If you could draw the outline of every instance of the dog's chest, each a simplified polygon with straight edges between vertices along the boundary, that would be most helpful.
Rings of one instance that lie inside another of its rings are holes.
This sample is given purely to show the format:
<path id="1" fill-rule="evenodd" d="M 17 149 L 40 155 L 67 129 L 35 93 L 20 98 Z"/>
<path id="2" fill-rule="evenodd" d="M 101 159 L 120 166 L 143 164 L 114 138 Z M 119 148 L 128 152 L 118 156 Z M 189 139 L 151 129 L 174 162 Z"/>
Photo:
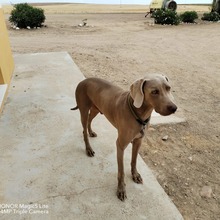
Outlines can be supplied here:
<path id="1" fill-rule="evenodd" d="M 146 126 L 141 126 L 140 130 L 134 138 L 135 139 L 143 138 L 145 134 L 146 128 Z"/>

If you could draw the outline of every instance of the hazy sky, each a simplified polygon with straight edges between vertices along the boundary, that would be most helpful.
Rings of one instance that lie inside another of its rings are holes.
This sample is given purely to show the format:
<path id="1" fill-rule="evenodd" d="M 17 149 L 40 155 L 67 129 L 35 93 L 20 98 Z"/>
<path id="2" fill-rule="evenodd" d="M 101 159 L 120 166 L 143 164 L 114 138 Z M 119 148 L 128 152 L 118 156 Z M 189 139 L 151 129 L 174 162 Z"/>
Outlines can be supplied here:
<path id="1" fill-rule="evenodd" d="M 151 1 L 152 0 L 77 0 L 79 1 L 75 0 L 0 0 L 0 4 L 4 4 L 6 3 L 10 4 L 10 2 L 14 4 L 17 3 L 22 3 L 26 2 L 31 3 L 35 2 L 39 3 L 44 2 L 62 2 L 81 3 L 88 3 L 107 4 L 138 4 L 149 5 Z M 205 4 L 203 3 L 207 4 L 212 2 L 212 0 L 176 0 L 177 4 Z"/>

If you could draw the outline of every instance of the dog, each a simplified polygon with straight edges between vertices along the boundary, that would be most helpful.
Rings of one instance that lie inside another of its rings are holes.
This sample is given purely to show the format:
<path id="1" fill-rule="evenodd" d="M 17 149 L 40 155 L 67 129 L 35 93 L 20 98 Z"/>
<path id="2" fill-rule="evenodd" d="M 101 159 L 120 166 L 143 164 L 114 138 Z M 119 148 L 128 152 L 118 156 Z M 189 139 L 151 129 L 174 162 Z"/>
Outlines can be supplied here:
<path id="1" fill-rule="evenodd" d="M 143 182 L 142 178 L 138 171 L 136 166 L 138 153 L 145 133 L 145 128 L 149 123 L 152 111 L 154 110 L 161 115 L 166 116 L 175 113 L 178 108 L 174 102 L 168 78 L 166 76 L 159 74 L 155 74 L 146 76 L 135 81 L 130 87 L 130 91 L 125 91 L 119 87 L 114 85 L 107 81 L 99 78 L 88 78 L 80 82 L 76 88 L 75 95 L 77 106 L 71 109 L 72 110 L 80 109 L 81 121 L 83 129 L 83 135 L 86 148 L 86 152 L 88 156 L 93 157 L 95 153 L 89 143 L 88 134 L 89 132 L 90 137 L 95 137 L 98 135 L 91 129 L 91 122 L 98 113 L 104 114 L 109 121 L 118 131 L 118 136 L 116 141 L 117 151 L 118 175 L 117 197 L 122 201 L 123 201 L 127 198 L 124 177 L 124 168 L 123 159 L 124 151 L 129 143 L 132 143 L 131 173 L 134 182 L 139 184 Z"/>

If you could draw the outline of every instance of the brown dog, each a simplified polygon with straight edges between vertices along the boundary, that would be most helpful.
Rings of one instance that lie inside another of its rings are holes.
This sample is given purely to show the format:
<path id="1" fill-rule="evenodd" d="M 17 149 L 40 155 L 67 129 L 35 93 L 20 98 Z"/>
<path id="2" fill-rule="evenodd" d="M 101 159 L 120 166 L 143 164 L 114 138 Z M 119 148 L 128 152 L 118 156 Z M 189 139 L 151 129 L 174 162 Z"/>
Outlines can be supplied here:
<path id="1" fill-rule="evenodd" d="M 71 109 L 72 110 L 80 109 L 81 119 L 83 128 L 83 132 L 87 155 L 93 157 L 95 153 L 89 144 L 88 133 L 92 137 L 97 137 L 96 133 L 92 130 L 91 125 L 92 120 L 99 112 L 105 115 L 106 117 L 117 130 L 118 132 L 118 137 L 116 142 L 117 148 L 118 176 L 118 182 L 117 195 L 119 199 L 123 201 L 127 197 L 126 192 L 124 178 L 124 170 L 123 159 L 124 151 L 128 144 L 132 142 L 132 148 L 131 171 L 134 182 L 138 183 L 142 183 L 142 179 L 136 168 L 136 162 L 139 149 L 141 145 L 144 134 L 145 127 L 148 123 L 153 109 L 157 112 L 164 116 L 172 114 L 177 110 L 177 106 L 174 104 L 169 83 L 167 77 L 157 74 L 139 79 L 132 84 L 129 91 L 125 91 L 118 87 L 104 80 L 97 78 L 89 78 L 84 80 L 78 84 L 75 94 L 76 98 L 77 106 Z"/>

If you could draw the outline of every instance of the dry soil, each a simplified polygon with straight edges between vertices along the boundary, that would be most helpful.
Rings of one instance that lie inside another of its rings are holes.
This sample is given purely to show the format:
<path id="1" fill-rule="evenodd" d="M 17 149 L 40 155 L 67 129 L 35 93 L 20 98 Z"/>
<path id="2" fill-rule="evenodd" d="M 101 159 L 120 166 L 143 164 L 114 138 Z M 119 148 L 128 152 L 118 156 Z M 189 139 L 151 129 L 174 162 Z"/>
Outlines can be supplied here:
<path id="1" fill-rule="evenodd" d="M 220 23 L 208 23 L 198 20 L 196 24 L 181 24 L 177 26 L 166 26 L 154 25 L 152 18 L 145 18 L 145 8 L 136 8 L 133 12 L 119 9 L 115 11 L 104 6 L 95 13 L 93 6 L 76 10 L 70 9 L 71 5 L 59 6 L 45 6 L 46 17 L 45 28 L 30 30 L 13 30 L 7 21 L 13 53 L 32 53 L 56 51 L 68 51 L 71 56 L 86 77 L 95 76 L 106 79 L 126 89 L 133 81 L 147 73 L 158 72 L 166 74 L 170 79 L 177 105 L 188 121 L 182 124 L 151 127 L 148 132 L 141 150 L 141 155 L 147 164 L 153 171 L 161 185 L 176 205 L 186 220 L 191 219 L 215 220 L 220 219 L 220 109 Z M 81 20 L 87 18 L 87 26 L 79 27 Z M 203 195 L 202 191 L 204 186 L 208 186 L 208 191 Z M 164 142 L 162 138 L 168 134 L 168 139 Z M 189 9 L 184 6 L 182 10 Z M 202 8 L 196 8 L 197 12 Z M 7 20 L 9 15 L 5 15 Z"/>

